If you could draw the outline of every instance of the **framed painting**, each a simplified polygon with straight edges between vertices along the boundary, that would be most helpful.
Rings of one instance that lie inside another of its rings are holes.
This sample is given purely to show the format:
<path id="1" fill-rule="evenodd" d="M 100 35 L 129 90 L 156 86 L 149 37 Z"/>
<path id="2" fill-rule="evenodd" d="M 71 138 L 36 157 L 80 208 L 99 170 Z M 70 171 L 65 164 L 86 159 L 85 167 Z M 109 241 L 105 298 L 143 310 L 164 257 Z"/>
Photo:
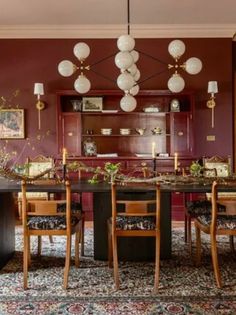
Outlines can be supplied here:
<path id="1" fill-rule="evenodd" d="M 25 138 L 24 114 L 24 109 L 0 109 L 0 139 L 21 139 Z"/>
<path id="2" fill-rule="evenodd" d="M 101 97 L 83 97 L 82 101 L 83 107 L 83 111 L 102 111 L 103 105 L 103 98 Z"/>

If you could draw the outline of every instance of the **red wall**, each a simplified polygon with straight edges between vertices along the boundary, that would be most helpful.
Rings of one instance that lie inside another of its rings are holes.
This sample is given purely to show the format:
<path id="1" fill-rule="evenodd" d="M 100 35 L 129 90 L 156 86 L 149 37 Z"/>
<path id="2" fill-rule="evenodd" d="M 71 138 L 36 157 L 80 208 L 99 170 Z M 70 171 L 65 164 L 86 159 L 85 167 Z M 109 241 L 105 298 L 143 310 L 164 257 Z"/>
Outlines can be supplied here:
<path id="1" fill-rule="evenodd" d="M 30 145 L 27 144 L 23 150 L 26 140 L 9 140 L 7 146 L 9 150 L 16 150 L 23 155 L 18 157 L 20 162 L 28 155 L 35 155 L 39 153 L 46 155 L 57 155 L 56 132 L 56 103 L 55 90 L 73 89 L 73 84 L 79 72 L 70 78 L 65 78 L 59 75 L 57 68 L 58 63 L 64 59 L 68 59 L 76 63 L 76 59 L 73 55 L 73 45 L 82 40 L 68 39 L 1 39 L 0 44 L 0 96 L 9 97 L 16 89 L 20 88 L 20 94 L 15 100 L 15 104 L 19 104 L 20 108 L 26 108 L 26 136 L 30 138 Z M 187 89 L 196 90 L 195 135 L 195 154 L 200 156 L 217 154 L 224 155 L 232 154 L 233 150 L 233 125 L 232 68 L 232 39 L 204 39 L 183 39 L 186 45 L 186 52 L 181 59 L 182 63 L 191 56 L 199 57 L 203 63 L 203 68 L 200 74 L 193 76 L 183 72 Z M 114 56 L 96 66 L 93 69 L 112 79 L 109 81 L 91 72 L 87 73 L 94 89 L 116 89 L 116 79 L 118 71 L 114 64 Z M 136 49 L 142 51 L 168 63 L 173 63 L 172 57 L 167 52 L 168 45 L 171 39 L 136 39 Z M 88 61 L 90 65 L 107 56 L 117 53 L 116 39 L 89 39 L 84 41 L 90 45 L 91 51 Z M 42 128 L 40 133 L 37 128 L 37 112 L 35 106 L 36 98 L 33 94 L 33 88 L 34 82 L 44 82 L 45 94 L 42 99 L 47 102 L 47 107 L 42 113 Z M 141 80 L 166 68 L 163 64 L 141 55 L 137 65 L 141 71 Z M 209 96 L 207 92 L 207 82 L 211 80 L 217 80 L 219 89 L 216 100 L 217 104 L 215 112 L 215 128 L 211 129 L 211 112 L 206 106 L 206 102 Z M 141 89 L 167 89 L 167 81 L 173 71 L 166 72 L 142 83 Z M 217 141 L 211 142 L 206 141 L 206 135 L 215 135 Z M 44 137 L 41 141 L 36 138 L 39 134 Z M 44 135 L 49 128 L 51 132 L 49 136 Z M 2 145 L 6 143 L 0 140 Z"/>

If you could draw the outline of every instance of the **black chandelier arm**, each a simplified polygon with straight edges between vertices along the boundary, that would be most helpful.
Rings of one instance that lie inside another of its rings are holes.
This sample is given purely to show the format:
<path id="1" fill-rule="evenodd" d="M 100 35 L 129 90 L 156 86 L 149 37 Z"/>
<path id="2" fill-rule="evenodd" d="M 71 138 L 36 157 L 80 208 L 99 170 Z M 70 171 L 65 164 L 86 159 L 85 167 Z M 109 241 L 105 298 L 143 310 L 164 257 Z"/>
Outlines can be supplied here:
<path id="1" fill-rule="evenodd" d="M 163 64 L 168 66 L 169 63 L 159 59 L 160 58 L 157 58 L 142 51 L 135 49 L 135 50 L 141 54 L 143 54 L 145 56 L 150 58 Z"/>
<path id="2" fill-rule="evenodd" d="M 101 59 L 97 61 L 90 65 L 90 67 L 92 67 L 101 63 L 106 60 L 115 56 L 117 54 L 115 53 L 112 54 Z"/>
<path id="3" fill-rule="evenodd" d="M 117 81 L 112 79 L 111 78 L 100 73 L 90 68 L 90 71 L 103 78 L 109 81 L 110 82 L 112 82 L 116 84 Z"/>
<path id="4" fill-rule="evenodd" d="M 150 80 L 151 79 L 156 76 L 160 75 L 168 71 L 170 69 L 164 69 L 164 70 L 157 72 L 152 75 L 148 77 L 143 79 L 143 80 L 137 82 L 139 85 L 146 81 Z"/>
<path id="5" fill-rule="evenodd" d="M 127 30 L 129 36 L 130 34 L 130 0 L 127 0 L 127 23 L 128 21 L 127 26 Z"/>

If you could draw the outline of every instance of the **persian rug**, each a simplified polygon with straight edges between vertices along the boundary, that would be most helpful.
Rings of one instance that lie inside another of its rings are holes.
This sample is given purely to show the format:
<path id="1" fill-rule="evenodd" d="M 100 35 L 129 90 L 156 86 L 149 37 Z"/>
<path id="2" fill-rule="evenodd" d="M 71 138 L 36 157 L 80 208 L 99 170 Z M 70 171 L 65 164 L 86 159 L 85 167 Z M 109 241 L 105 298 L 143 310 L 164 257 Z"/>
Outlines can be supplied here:
<path id="1" fill-rule="evenodd" d="M 107 267 L 107 262 L 93 260 L 93 229 L 86 229 L 85 242 L 85 256 L 81 257 L 80 269 L 73 266 L 73 250 L 72 254 L 72 264 L 69 279 L 69 287 L 66 292 L 62 287 L 65 250 L 65 239 L 61 237 L 54 237 L 54 243 L 50 244 L 47 236 L 43 238 L 42 256 L 37 258 L 37 238 L 32 240 L 32 262 L 29 274 L 29 290 L 23 290 L 23 282 L 22 263 L 23 259 L 22 246 L 22 228 L 16 227 L 16 253 L 12 260 L 0 271 L 0 315 L 42 314 L 49 315 L 64 314 L 68 315 L 77 314 L 89 314 L 108 315 L 133 314 L 137 315 L 150 314 L 176 314 L 180 315 L 191 314 L 236 314 L 236 255 L 230 252 L 228 238 L 222 236 L 218 241 L 220 266 L 224 285 L 223 289 L 217 289 L 213 273 L 209 245 L 209 236 L 205 235 L 203 239 L 203 248 L 202 263 L 200 267 L 196 267 L 193 259 L 189 255 L 187 247 L 184 241 L 184 234 L 183 229 L 173 229 L 173 254 L 171 259 L 161 261 L 160 276 L 160 286 L 158 294 L 154 295 L 152 291 L 154 280 L 154 262 L 119 262 L 119 268 L 121 284 L 120 289 L 115 291 L 112 270 Z"/>

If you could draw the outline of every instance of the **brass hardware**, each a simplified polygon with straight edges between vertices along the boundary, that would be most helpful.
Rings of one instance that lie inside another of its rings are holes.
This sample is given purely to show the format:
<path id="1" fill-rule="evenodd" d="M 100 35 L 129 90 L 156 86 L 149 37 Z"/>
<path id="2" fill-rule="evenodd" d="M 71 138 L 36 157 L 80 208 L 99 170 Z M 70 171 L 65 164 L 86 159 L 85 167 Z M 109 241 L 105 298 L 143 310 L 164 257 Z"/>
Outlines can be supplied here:
<path id="1" fill-rule="evenodd" d="M 176 134 L 179 136 L 183 136 L 184 135 L 183 131 L 180 131 Z"/>
<path id="2" fill-rule="evenodd" d="M 68 136 L 71 136 L 69 137 L 73 136 L 73 132 L 68 132 Z"/>

